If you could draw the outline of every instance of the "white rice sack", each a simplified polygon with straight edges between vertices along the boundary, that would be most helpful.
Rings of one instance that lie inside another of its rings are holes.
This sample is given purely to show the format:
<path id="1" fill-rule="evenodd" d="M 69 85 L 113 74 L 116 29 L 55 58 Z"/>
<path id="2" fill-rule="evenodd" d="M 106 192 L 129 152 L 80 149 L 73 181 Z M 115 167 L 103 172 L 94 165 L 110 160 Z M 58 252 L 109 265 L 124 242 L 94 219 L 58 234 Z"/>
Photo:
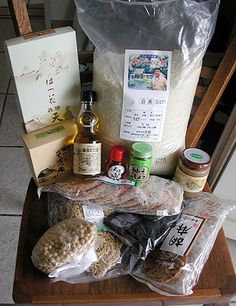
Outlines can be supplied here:
<path id="1" fill-rule="evenodd" d="M 151 173 L 159 175 L 173 175 L 180 154 L 185 146 L 185 136 L 192 105 L 201 69 L 201 63 L 202 54 L 197 55 L 188 53 L 186 57 L 179 51 L 173 51 L 172 58 L 170 81 L 170 89 L 164 126 L 162 140 L 150 143 L 153 148 L 153 153 Z M 104 160 L 108 157 L 108 153 L 111 145 L 125 145 L 128 150 L 133 142 L 120 139 L 120 129 L 123 100 L 124 59 L 124 54 L 109 52 L 101 54 L 95 53 L 94 65 L 93 88 L 98 94 L 99 98 L 99 102 L 96 107 L 97 113 L 100 119 L 99 134 L 103 144 L 103 156 Z"/>

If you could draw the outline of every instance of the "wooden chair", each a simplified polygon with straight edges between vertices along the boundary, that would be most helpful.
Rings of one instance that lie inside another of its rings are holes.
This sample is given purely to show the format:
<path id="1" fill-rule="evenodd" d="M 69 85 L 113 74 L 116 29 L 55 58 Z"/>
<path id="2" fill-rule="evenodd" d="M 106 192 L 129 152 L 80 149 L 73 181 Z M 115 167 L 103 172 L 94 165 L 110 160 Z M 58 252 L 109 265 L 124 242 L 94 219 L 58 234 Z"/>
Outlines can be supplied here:
<path id="1" fill-rule="evenodd" d="M 63 304 L 70 303 L 93 305 L 165 305 L 202 304 L 229 305 L 229 301 L 236 293 L 236 278 L 223 230 L 220 230 L 213 249 L 209 258 L 202 272 L 198 283 L 194 288 L 194 292 L 191 296 L 177 297 L 171 297 L 163 296 L 152 291 L 148 287 L 141 284 L 128 276 L 120 278 L 97 282 L 89 284 L 77 284 L 73 285 L 60 282 L 50 284 L 48 277 L 44 275 L 34 268 L 31 262 L 31 255 L 32 249 L 38 239 L 47 228 L 46 207 L 46 202 L 44 196 L 39 200 L 37 199 L 36 186 L 31 179 L 28 189 L 25 201 L 20 231 L 13 292 L 13 298 L 16 303 L 59 303 Z M 236 37 L 234 37 L 217 71 L 215 72 L 205 67 L 202 70 L 201 77 L 211 80 L 210 86 L 205 88 L 201 85 L 197 87 L 196 96 L 203 99 L 198 108 L 193 107 L 193 116 L 186 135 L 186 142 L 187 146 L 196 146 L 204 129 L 229 81 L 235 70 L 236 66 Z M 19 35 L 30 33 L 32 31 L 27 11 L 24 0 L 8 0 L 14 21 L 16 32 Z M 92 61 L 92 52 L 80 52 L 79 57 L 81 62 L 86 63 Z M 91 76 L 86 76 L 85 80 L 90 80 Z M 205 190 L 210 191 L 206 185 Z"/>

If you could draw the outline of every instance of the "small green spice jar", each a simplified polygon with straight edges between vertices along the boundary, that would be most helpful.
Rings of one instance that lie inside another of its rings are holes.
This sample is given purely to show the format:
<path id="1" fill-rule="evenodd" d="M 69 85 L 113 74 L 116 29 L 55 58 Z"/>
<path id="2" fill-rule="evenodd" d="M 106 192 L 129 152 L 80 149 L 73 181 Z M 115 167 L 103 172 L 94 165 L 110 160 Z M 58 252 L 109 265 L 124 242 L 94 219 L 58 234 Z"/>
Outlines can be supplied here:
<path id="1" fill-rule="evenodd" d="M 129 159 L 129 165 L 128 169 L 129 173 L 129 179 L 136 182 L 137 183 L 142 183 L 147 181 L 149 177 L 151 165 L 152 153 L 152 146 L 146 143 L 140 143 L 142 142 L 138 143 L 134 143 L 132 146 L 132 150 Z"/>

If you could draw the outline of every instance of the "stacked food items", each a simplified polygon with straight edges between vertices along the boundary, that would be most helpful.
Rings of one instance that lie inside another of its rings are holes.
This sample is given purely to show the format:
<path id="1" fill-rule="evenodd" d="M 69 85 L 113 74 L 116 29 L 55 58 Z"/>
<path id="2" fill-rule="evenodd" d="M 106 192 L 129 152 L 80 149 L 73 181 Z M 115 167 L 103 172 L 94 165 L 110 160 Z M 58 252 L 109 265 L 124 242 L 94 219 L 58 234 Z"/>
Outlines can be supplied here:
<path id="1" fill-rule="evenodd" d="M 35 181 L 41 191 L 48 193 L 48 223 L 51 228 L 39 239 L 32 252 L 32 262 L 36 267 L 55 281 L 63 280 L 71 283 L 88 282 L 129 274 L 139 281 L 148 285 L 151 289 L 164 294 L 190 294 L 210 253 L 219 230 L 227 214 L 232 208 L 226 206 L 213 196 L 202 192 L 209 172 L 210 160 L 208 154 L 196 148 L 187 148 L 181 155 L 173 179 L 162 178 L 156 175 L 150 175 L 153 151 L 152 145 L 141 141 L 132 143 L 130 152 L 122 145 L 111 145 L 109 155 L 103 164 L 102 151 L 102 141 L 97 135 L 99 119 L 93 108 L 97 98 L 95 91 L 85 91 L 82 100 L 82 106 L 77 119 L 77 124 L 72 120 L 63 121 L 23 135 L 23 139 Z M 46 150 L 50 153 L 45 159 L 40 158 Z"/>
<path id="2" fill-rule="evenodd" d="M 107 161 L 102 165 L 99 151 L 90 149 L 80 148 L 80 142 L 81 136 L 88 141 L 90 145 L 102 145 L 96 136 L 96 129 L 95 124 L 99 122 L 90 105 L 86 110 L 89 114 L 84 115 L 83 107 L 79 117 L 85 118 L 92 125 L 84 124 L 79 118 L 77 142 L 74 148 L 74 167 L 83 169 L 83 173 L 77 174 L 77 170 L 70 176 L 44 187 L 43 191 L 48 193 L 48 222 L 52 229 L 66 220 L 82 220 L 96 224 L 96 234 L 92 245 L 84 250 L 83 256 L 79 254 L 63 263 L 59 268 L 49 274 L 55 281 L 62 280 L 73 283 L 94 281 L 129 274 L 139 281 L 146 284 L 153 290 L 164 294 L 185 295 L 190 294 L 197 280 L 213 246 L 218 232 L 227 214 L 233 208 L 226 205 L 212 195 L 202 192 L 210 166 L 210 158 L 206 153 L 198 149 L 185 149 L 181 158 L 173 180 L 150 175 L 150 168 L 152 152 L 152 147 L 148 144 L 141 142 L 133 143 L 130 156 L 123 146 L 112 146 Z M 85 93 L 85 96 L 95 97 L 95 92 Z M 88 172 L 85 164 L 92 167 Z M 82 161 L 83 166 L 77 165 Z M 34 254 L 32 258 L 35 264 Z M 104 166 L 99 169 L 98 165 Z"/>
<path id="3" fill-rule="evenodd" d="M 32 253 L 32 263 L 55 281 L 62 280 L 73 283 L 94 281 L 129 274 L 155 291 L 165 294 L 183 295 L 190 294 L 210 253 L 219 230 L 232 207 L 226 205 L 212 195 L 203 192 L 210 166 L 210 156 L 195 147 L 184 150 L 184 140 L 188 119 L 201 67 L 201 60 L 212 32 L 219 0 L 211 1 L 212 5 L 192 3 L 193 14 L 189 14 L 189 6 L 174 0 L 172 6 L 164 1 L 152 15 L 150 2 L 135 2 L 123 8 L 124 0 L 114 6 L 113 1 L 76 1 L 81 25 L 87 30 L 96 47 L 94 66 L 94 87 L 98 91 L 85 91 L 82 96 L 81 109 L 78 114 L 79 93 L 75 94 L 74 88 L 80 91 L 80 84 L 75 35 L 74 31 L 67 27 L 10 41 L 6 44 L 11 63 L 23 117 L 27 132 L 22 138 L 35 182 L 40 189 L 48 194 L 48 220 L 49 228 L 36 244 Z M 18 54 L 27 48 L 30 60 L 17 61 Z M 137 25 L 133 20 L 136 15 L 141 30 L 137 38 Z M 96 14 L 101 14 L 101 18 L 94 17 L 91 9 L 94 5 Z M 37 109 L 31 102 L 38 97 Z M 125 26 L 122 37 L 116 34 Z M 98 99 L 98 116 L 94 110 Z M 203 30 L 202 21 L 207 23 Z M 124 21 L 133 21 L 127 25 Z M 153 50 L 157 45 L 160 50 Z M 139 50 L 144 46 L 147 50 Z"/>
<path id="4" fill-rule="evenodd" d="M 218 232 L 227 214 L 232 208 L 224 205 L 212 195 L 202 192 L 210 166 L 210 158 L 206 153 L 198 149 L 192 148 L 186 149 L 181 156 L 173 180 L 150 175 L 152 152 L 152 146 L 144 142 L 136 142 L 132 144 L 130 155 L 122 145 L 111 146 L 109 155 L 104 165 L 102 161 L 101 152 L 102 143 L 97 136 L 97 131 L 99 120 L 93 109 L 93 105 L 96 99 L 96 92 L 90 91 L 84 93 L 81 111 L 78 116 L 78 132 L 74 140 L 73 167 L 73 173 L 50 184 L 44 184 L 42 191 L 48 194 L 48 221 L 50 228 L 38 242 L 32 251 L 32 261 L 35 266 L 55 281 L 63 280 L 71 283 L 90 282 L 129 274 L 139 281 L 146 284 L 153 290 L 164 294 L 185 295 L 190 294 L 197 280 L 213 246 Z"/>

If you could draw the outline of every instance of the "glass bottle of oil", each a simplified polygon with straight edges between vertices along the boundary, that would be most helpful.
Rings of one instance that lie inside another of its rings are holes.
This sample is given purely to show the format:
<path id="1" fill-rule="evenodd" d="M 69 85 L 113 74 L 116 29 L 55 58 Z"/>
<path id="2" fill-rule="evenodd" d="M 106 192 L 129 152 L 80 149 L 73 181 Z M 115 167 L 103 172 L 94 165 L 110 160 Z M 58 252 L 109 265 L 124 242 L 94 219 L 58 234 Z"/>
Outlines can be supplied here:
<path id="1" fill-rule="evenodd" d="M 96 92 L 92 91 L 85 91 L 83 95 L 82 106 L 79 114 L 77 120 L 78 128 L 78 132 L 76 136 L 74 141 L 73 164 L 73 172 L 80 175 L 93 176 L 99 174 L 101 171 L 101 144 L 97 137 L 96 133 L 98 128 L 98 118 L 93 109 L 93 105 L 96 101 Z"/>

